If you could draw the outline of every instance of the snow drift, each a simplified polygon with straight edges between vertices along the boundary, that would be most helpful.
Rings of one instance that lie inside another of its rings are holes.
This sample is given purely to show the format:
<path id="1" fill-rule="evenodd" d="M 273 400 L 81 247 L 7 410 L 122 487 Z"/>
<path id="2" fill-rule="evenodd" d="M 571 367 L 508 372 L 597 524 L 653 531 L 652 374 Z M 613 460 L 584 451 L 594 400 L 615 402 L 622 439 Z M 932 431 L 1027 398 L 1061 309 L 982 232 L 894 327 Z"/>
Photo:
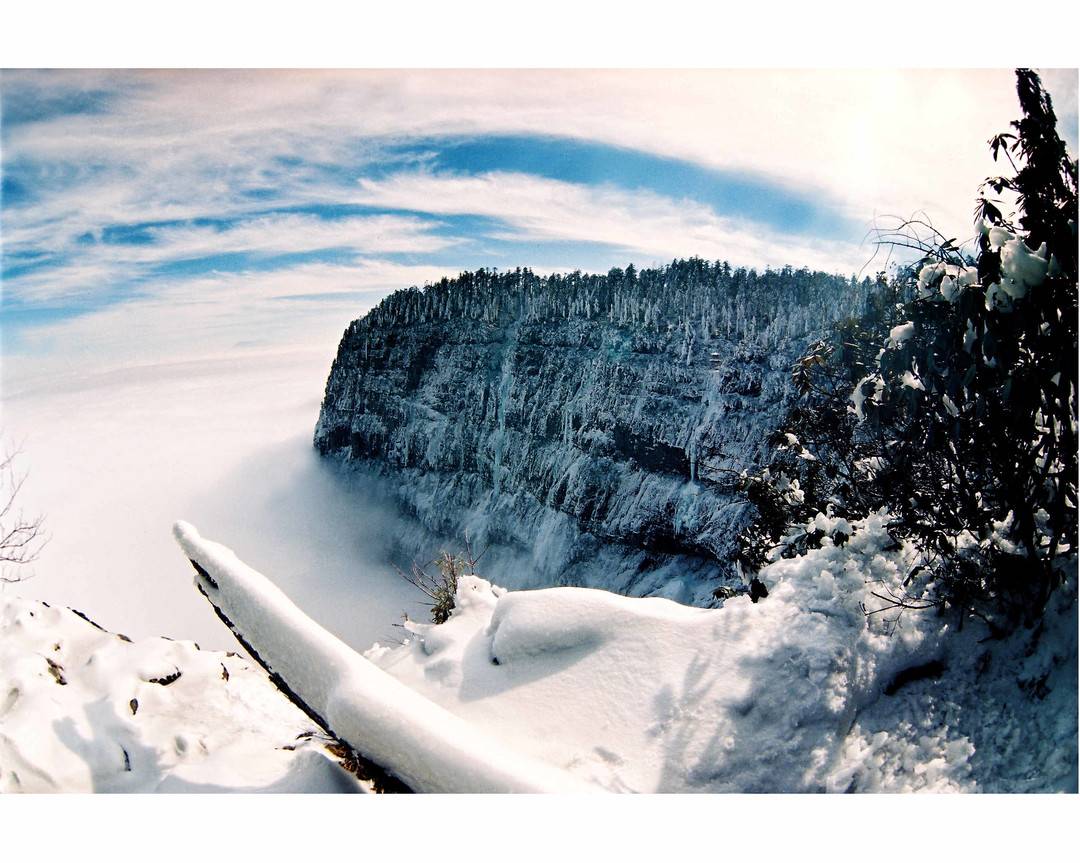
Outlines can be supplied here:
<path id="1" fill-rule="evenodd" d="M 327 749 L 337 738 L 417 791 L 1077 791 L 1077 627 L 1074 579 L 1057 593 L 1039 626 L 996 641 L 976 622 L 957 631 L 954 620 L 931 613 L 881 611 L 879 596 L 897 588 L 913 562 L 912 552 L 891 542 L 881 514 L 847 526 L 820 514 L 808 527 L 843 528 L 849 540 L 771 564 L 761 572 L 770 595 L 756 604 L 741 595 L 710 611 L 658 598 L 634 599 L 584 587 L 508 592 L 478 577 L 461 578 L 451 619 L 440 626 L 410 622 L 407 642 L 356 653 L 312 622 L 264 577 L 183 523 L 175 531 L 183 550 L 202 570 L 195 582 L 281 687 L 304 705 L 306 717 L 247 659 L 160 637 L 131 642 L 96 626 L 77 612 L 17 598 L 0 597 L 0 791 L 359 791 L 367 788 L 334 761 L 349 754 Z"/>
<path id="2" fill-rule="evenodd" d="M 992 643 L 975 624 L 955 632 L 953 619 L 929 613 L 890 616 L 874 594 L 898 589 L 913 561 L 912 551 L 894 546 L 880 514 L 846 527 L 850 540 L 769 565 L 761 574 L 771 593 L 759 604 L 739 595 L 717 610 L 692 608 L 659 598 L 634 599 L 582 587 L 508 592 L 474 576 L 459 580 L 454 614 L 444 625 L 407 624 L 413 637 L 396 648 L 376 645 L 362 657 L 307 619 L 283 594 L 221 546 L 204 540 L 189 526 L 178 524 L 176 535 L 187 556 L 204 568 L 196 583 L 267 663 L 342 739 L 417 790 L 493 791 L 602 789 L 612 791 L 834 791 L 1077 790 L 1076 585 L 1061 590 L 1040 628 Z"/>
<path id="3" fill-rule="evenodd" d="M 570 775 L 505 746 L 421 696 L 381 670 L 311 620 L 263 576 L 240 562 L 228 548 L 202 539 L 193 527 L 180 521 L 174 529 L 178 543 L 199 570 L 195 583 L 233 630 L 266 667 L 274 673 L 324 726 L 360 753 L 394 774 L 413 790 L 514 792 L 579 791 L 587 788 Z"/>

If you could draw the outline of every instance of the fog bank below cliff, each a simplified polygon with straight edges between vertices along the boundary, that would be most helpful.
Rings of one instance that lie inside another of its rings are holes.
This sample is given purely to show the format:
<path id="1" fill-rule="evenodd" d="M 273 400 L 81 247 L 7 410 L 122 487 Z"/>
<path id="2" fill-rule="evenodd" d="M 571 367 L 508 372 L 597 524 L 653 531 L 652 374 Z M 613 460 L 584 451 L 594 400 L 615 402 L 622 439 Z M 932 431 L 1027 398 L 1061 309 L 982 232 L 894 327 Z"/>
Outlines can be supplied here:
<path id="1" fill-rule="evenodd" d="M 4 593 L 78 608 L 108 628 L 136 638 L 161 635 L 194 640 L 208 648 L 235 649 L 236 643 L 193 589 L 191 569 L 172 543 L 170 527 L 178 517 L 198 519 L 259 565 L 271 570 L 310 614 L 359 649 L 390 635 L 403 610 L 418 613 L 414 592 L 385 564 L 387 509 L 317 458 L 310 445 L 310 429 L 330 361 L 327 351 L 268 354 L 125 369 L 111 374 L 71 379 L 4 398 L 4 430 L 9 440 L 22 445 L 21 465 L 29 474 L 19 499 L 27 513 L 42 513 L 51 539 L 32 569 L 35 577 L 6 587 Z"/>

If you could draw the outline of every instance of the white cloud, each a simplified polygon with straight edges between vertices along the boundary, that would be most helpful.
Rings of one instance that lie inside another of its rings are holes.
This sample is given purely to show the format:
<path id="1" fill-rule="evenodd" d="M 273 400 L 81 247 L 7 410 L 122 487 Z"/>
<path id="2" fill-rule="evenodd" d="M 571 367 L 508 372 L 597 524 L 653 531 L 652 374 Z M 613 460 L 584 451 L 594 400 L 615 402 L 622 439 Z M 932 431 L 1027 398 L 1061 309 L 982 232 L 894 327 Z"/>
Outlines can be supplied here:
<path id="1" fill-rule="evenodd" d="M 392 625 L 417 599 L 385 559 L 393 514 L 372 503 L 320 462 L 310 443 L 336 341 L 313 350 L 265 351 L 172 365 L 146 365 L 115 374 L 51 382 L 34 393 L 4 401 L 4 432 L 23 445 L 22 459 L 29 475 L 19 497 L 28 514 L 42 514 L 51 539 L 33 568 L 34 578 L 14 586 L 18 594 L 80 609 L 102 624 L 135 638 L 158 635 L 197 640 L 204 647 L 235 649 L 235 642 L 192 586 L 192 571 L 172 540 L 170 526 L 178 518 L 191 520 L 272 574 L 297 602 L 359 648 L 393 633 Z"/>
<path id="2" fill-rule="evenodd" d="M 38 326 L 24 331 L 18 353 L 6 344 L 2 387 L 7 394 L 34 389 L 68 376 L 82 374 L 89 368 L 146 365 L 189 358 L 235 356 L 251 350 L 293 348 L 333 350 L 348 323 L 373 307 L 384 296 L 400 287 L 437 280 L 447 273 L 447 268 L 424 265 L 405 265 L 377 259 L 363 259 L 349 265 L 309 264 L 266 272 L 240 272 L 161 281 L 150 296 L 111 305 L 81 316 Z"/>
<path id="3" fill-rule="evenodd" d="M 344 247 L 365 253 L 430 252 L 441 250 L 453 244 L 455 239 L 433 235 L 431 231 L 438 224 L 416 218 L 383 215 L 345 218 L 332 220 L 296 214 L 285 214 L 252 218 L 220 230 L 203 226 L 186 225 L 157 228 L 149 230 L 154 242 L 154 249 L 144 249 L 151 259 L 167 256 L 195 257 L 233 252 L 292 253 Z"/>
<path id="4" fill-rule="evenodd" d="M 869 253 L 852 245 L 777 234 L 747 221 L 720 217 L 710 207 L 688 200 L 677 200 L 646 192 L 628 192 L 612 187 L 596 187 L 544 179 L 520 173 L 491 173 L 469 176 L 414 172 L 397 174 L 381 181 L 361 179 L 355 202 L 372 206 L 424 211 L 437 214 L 472 214 L 504 220 L 510 228 L 495 235 L 502 239 L 518 241 L 581 241 L 611 245 L 642 261 L 663 261 L 695 255 L 750 266 L 804 265 L 829 271 L 855 271 L 865 263 Z"/>
<path id="5" fill-rule="evenodd" d="M 99 296 L 115 285 L 130 270 L 120 263 L 102 259 L 98 256 L 91 256 L 71 263 L 41 268 L 20 276 L 6 278 L 0 288 L 0 296 L 9 301 L 13 295 L 30 302 L 52 302 Z"/>
<path id="6" fill-rule="evenodd" d="M 54 248 L 54 252 L 69 255 L 74 263 L 41 268 L 8 280 L 4 288 L 22 301 L 56 301 L 76 297 L 91 298 L 143 275 L 151 265 L 231 253 L 287 254 L 339 249 L 362 254 L 427 253 L 445 249 L 460 241 L 433 233 L 440 224 L 419 218 L 385 215 L 324 219 L 309 215 L 278 214 L 248 219 L 220 228 L 205 225 L 183 224 L 147 228 L 148 244 L 101 244 L 99 235 L 95 244 L 76 244 L 74 236 Z M 7 252 L 35 249 L 33 240 L 16 233 L 7 246 Z M 151 289 L 159 293 L 163 288 L 154 284 Z"/>
<path id="7" fill-rule="evenodd" d="M 684 159 L 715 168 L 763 177 L 819 196 L 866 222 L 876 213 L 927 210 L 937 221 L 966 229 L 975 187 L 992 167 L 984 142 L 1018 114 L 1010 70 L 660 71 L 443 71 L 265 72 L 147 72 L 122 79 L 135 82 L 110 115 L 89 117 L 69 116 L 10 130 L 6 144 L 13 158 L 28 154 L 75 162 L 88 158 L 126 166 L 136 189 L 168 191 L 175 207 L 199 201 L 220 208 L 237 184 L 270 180 L 283 197 L 320 195 L 306 169 L 274 168 L 273 156 L 295 156 L 309 163 L 342 164 L 379 156 L 373 142 L 443 134 L 523 133 L 577 137 Z"/>
<path id="8" fill-rule="evenodd" d="M 434 214 L 473 213 L 505 221 L 495 238 L 611 244 L 639 262 L 695 254 L 756 266 L 789 263 L 845 272 L 860 268 L 870 250 L 770 231 L 743 219 L 722 217 L 699 202 L 507 174 L 456 177 L 423 173 L 424 155 L 398 156 L 398 173 L 356 187 L 355 176 L 370 161 L 387 170 L 388 146 L 443 135 L 522 134 L 568 136 L 680 159 L 791 189 L 866 224 L 879 214 L 925 211 L 946 233 L 966 236 L 976 184 L 994 169 L 984 141 L 1018 115 L 1011 71 L 510 71 L 251 72 L 5 72 L 3 88 L 98 89 L 115 92 L 103 113 L 4 126 L 3 158 L 8 165 L 38 164 L 32 205 L 4 202 L 4 248 L 71 256 L 64 266 L 7 279 L 4 290 L 32 300 L 54 302 L 112 294 L 163 261 L 232 251 L 277 252 L 347 247 L 358 254 L 431 253 L 454 242 L 420 217 L 355 217 L 325 222 L 311 216 L 256 216 L 277 207 L 364 202 Z M 268 300 L 268 291 L 309 294 L 356 290 L 386 291 L 456 271 L 452 266 L 402 272 L 370 289 L 370 261 L 355 270 L 341 266 L 138 284 L 145 297 L 70 322 L 22 331 L 21 345 L 80 351 L 84 359 L 131 358 L 186 339 L 189 348 L 291 337 L 317 318 L 315 311 Z M 76 239 L 111 225 L 201 217 L 239 220 L 225 231 L 190 225 L 155 229 L 153 246 L 78 245 Z M 1059 110 L 1075 104 L 1076 76 L 1049 75 Z M 558 269 L 582 265 L 541 252 Z M 334 328 L 311 323 L 323 338 Z M 329 303 L 316 304 L 325 322 Z"/>

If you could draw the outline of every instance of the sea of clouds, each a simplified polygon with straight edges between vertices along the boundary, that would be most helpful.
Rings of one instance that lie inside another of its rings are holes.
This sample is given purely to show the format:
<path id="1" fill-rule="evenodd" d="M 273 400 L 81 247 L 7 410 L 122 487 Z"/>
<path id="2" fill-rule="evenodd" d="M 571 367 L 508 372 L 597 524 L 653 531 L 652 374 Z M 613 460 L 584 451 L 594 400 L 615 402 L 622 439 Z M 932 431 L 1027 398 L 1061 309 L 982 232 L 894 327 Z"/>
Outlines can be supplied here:
<path id="1" fill-rule="evenodd" d="M 138 367 L 105 374 L 78 375 L 4 397 L 3 427 L 6 440 L 21 447 L 20 468 L 28 474 L 19 499 L 27 515 L 44 514 L 49 542 L 25 573 L 34 577 L 4 587 L 6 592 L 79 609 L 105 627 L 135 637 L 158 635 L 195 640 L 205 647 L 233 649 L 237 645 L 192 586 L 193 571 L 173 541 L 170 528 L 177 518 L 195 523 L 204 534 L 233 548 L 246 562 L 267 574 L 312 616 L 358 649 L 395 636 L 402 611 L 422 615 L 415 590 L 398 576 L 388 562 L 388 520 L 398 518 L 360 479 L 318 459 L 310 441 L 332 355 L 326 350 L 285 350 Z"/>

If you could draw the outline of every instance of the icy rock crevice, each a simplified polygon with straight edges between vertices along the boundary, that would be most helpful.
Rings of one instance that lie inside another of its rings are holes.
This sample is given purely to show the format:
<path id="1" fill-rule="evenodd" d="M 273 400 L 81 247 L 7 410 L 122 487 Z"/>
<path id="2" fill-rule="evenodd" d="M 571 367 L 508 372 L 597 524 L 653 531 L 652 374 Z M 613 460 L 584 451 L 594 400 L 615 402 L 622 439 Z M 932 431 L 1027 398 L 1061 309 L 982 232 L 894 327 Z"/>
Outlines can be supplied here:
<path id="1" fill-rule="evenodd" d="M 781 419 L 790 395 L 790 366 L 800 351 L 832 321 L 861 309 L 871 285 L 807 271 L 749 272 L 693 259 L 655 270 L 541 278 L 528 271 L 471 273 L 427 288 L 397 292 L 345 332 L 330 374 L 314 440 L 319 451 L 384 476 L 399 504 L 434 533 L 459 541 L 467 529 L 476 543 L 514 546 L 526 562 L 512 587 L 557 583 L 604 587 L 632 594 L 652 593 L 671 581 L 666 571 L 674 561 L 691 581 L 675 598 L 702 603 L 733 555 L 735 535 L 747 516 L 747 505 L 732 487 L 733 474 L 765 456 L 765 438 Z M 604 555 L 603 579 L 597 579 L 592 561 Z"/>

